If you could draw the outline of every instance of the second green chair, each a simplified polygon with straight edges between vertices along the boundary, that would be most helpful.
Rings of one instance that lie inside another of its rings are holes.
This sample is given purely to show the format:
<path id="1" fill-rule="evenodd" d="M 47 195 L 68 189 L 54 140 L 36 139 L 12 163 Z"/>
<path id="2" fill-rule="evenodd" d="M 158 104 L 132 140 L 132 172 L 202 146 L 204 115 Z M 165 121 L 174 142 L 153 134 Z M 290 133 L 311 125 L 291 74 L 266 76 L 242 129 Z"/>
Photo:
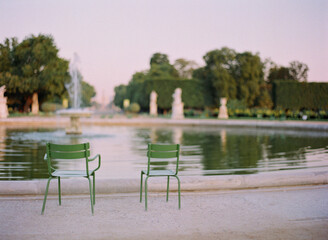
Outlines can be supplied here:
<path id="1" fill-rule="evenodd" d="M 140 197 L 140 202 L 142 202 L 143 182 L 143 175 L 146 175 L 145 184 L 145 208 L 147 211 L 147 197 L 148 187 L 147 182 L 149 177 L 167 177 L 167 186 L 166 201 L 168 201 L 169 193 L 169 183 L 170 177 L 176 178 L 178 182 L 178 192 L 179 210 L 181 206 L 180 180 L 178 176 L 179 160 L 180 144 L 164 145 L 154 144 L 148 143 L 148 149 L 147 153 L 148 161 L 147 170 L 141 170 Z M 152 167 L 156 166 L 156 161 L 158 164 L 158 160 L 162 160 L 163 159 L 175 159 L 175 170 L 154 170 Z"/>

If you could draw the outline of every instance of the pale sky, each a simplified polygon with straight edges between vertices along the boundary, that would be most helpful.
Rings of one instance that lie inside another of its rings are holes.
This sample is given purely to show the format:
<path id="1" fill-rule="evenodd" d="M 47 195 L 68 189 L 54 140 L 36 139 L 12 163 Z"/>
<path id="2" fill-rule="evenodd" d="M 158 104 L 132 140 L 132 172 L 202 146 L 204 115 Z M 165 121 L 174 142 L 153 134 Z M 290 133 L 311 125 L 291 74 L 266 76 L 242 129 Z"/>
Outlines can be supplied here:
<path id="1" fill-rule="evenodd" d="M 150 58 L 156 51 L 167 54 L 172 64 L 179 58 L 196 61 L 200 66 L 204 65 L 203 56 L 209 51 L 227 46 L 239 52 L 250 51 L 254 54 L 258 52 L 263 60 L 268 57 L 277 64 L 286 66 L 292 61 L 296 60 L 306 63 L 310 68 L 308 81 L 328 82 L 328 0 L 160 0 L 55 0 L 51 1 L 43 0 L 0 0 L 0 43 L 4 42 L 5 38 L 17 37 L 20 43 L 26 37 L 31 35 L 48 34 L 52 35 L 59 50 L 60 57 L 71 60 L 76 51 L 81 61 L 80 70 L 85 80 L 95 87 L 100 102 L 104 95 L 107 99 L 114 96 L 114 87 L 120 84 L 127 84 L 135 72 L 148 69 Z"/>

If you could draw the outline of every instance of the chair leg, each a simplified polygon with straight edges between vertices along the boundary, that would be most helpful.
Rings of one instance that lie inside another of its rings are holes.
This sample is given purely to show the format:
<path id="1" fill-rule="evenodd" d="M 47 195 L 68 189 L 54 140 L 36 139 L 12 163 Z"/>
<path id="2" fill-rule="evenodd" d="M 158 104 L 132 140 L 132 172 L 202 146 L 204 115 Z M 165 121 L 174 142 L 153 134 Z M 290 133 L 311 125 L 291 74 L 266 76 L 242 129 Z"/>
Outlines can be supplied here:
<path id="1" fill-rule="evenodd" d="M 95 205 L 95 193 L 96 195 L 95 190 L 95 172 L 93 172 L 93 205 Z"/>
<path id="2" fill-rule="evenodd" d="M 59 176 L 58 179 L 58 189 L 59 201 L 59 205 L 61 205 L 61 180 Z"/>
<path id="3" fill-rule="evenodd" d="M 166 200 L 168 203 L 169 193 L 169 176 L 167 176 L 167 191 Z"/>
<path id="4" fill-rule="evenodd" d="M 87 177 L 89 182 L 89 187 L 90 195 L 91 207 L 92 215 L 94 215 L 93 201 L 92 190 L 92 186 L 91 181 L 89 177 Z"/>
<path id="5" fill-rule="evenodd" d="M 143 183 L 143 173 L 144 175 L 143 171 L 141 171 L 141 175 L 140 190 L 140 204 L 142 201 L 142 197 Z"/>
<path id="6" fill-rule="evenodd" d="M 145 180 L 145 209 L 147 212 L 147 196 L 148 188 L 147 183 L 149 176 L 147 176 Z"/>
<path id="7" fill-rule="evenodd" d="M 181 209 L 181 195 L 180 182 L 180 178 L 179 180 L 178 176 L 174 176 L 177 178 L 178 182 L 178 197 L 179 205 L 179 209 Z"/>
<path id="8" fill-rule="evenodd" d="M 48 193 L 49 185 L 52 178 L 53 177 L 49 177 L 48 181 L 47 182 L 45 193 L 43 204 L 42 208 L 41 215 L 43 215 L 45 207 L 47 197 Z"/>

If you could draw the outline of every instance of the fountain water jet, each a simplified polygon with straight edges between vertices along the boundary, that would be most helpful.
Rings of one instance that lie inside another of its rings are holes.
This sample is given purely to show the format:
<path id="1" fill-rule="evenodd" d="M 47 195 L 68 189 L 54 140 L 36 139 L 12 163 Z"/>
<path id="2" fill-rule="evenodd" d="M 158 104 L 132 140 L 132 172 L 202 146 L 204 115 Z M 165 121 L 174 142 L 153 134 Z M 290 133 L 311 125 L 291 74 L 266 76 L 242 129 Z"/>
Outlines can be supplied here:
<path id="1" fill-rule="evenodd" d="M 81 89 L 80 74 L 78 66 L 79 61 L 79 57 L 75 52 L 73 60 L 70 65 L 70 69 L 71 81 L 70 83 L 65 85 L 66 88 L 69 94 L 71 100 L 72 108 L 63 110 L 57 111 L 57 113 L 63 116 L 69 116 L 70 118 L 70 125 L 66 130 L 66 134 L 72 134 L 77 135 L 82 133 L 80 125 L 80 118 L 83 117 L 90 117 L 91 115 L 91 111 L 90 111 L 80 108 L 81 104 Z"/>

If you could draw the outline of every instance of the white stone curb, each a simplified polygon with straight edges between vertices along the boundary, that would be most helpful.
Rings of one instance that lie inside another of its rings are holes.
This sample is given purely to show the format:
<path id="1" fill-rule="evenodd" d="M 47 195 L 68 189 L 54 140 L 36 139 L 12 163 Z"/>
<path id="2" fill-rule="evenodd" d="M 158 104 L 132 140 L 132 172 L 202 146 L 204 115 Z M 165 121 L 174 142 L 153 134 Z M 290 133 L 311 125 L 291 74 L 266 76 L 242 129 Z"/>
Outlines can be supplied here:
<path id="1" fill-rule="evenodd" d="M 240 189 L 279 187 L 290 186 L 313 185 L 328 184 L 328 171 L 315 171 L 312 172 L 266 173 L 254 175 L 240 175 L 218 176 L 201 176 L 197 177 L 185 176 L 180 176 L 181 184 L 181 191 L 206 191 L 217 190 Z M 43 195 L 46 187 L 47 180 L 20 181 L 0 181 L 0 195 Z M 128 193 L 139 192 L 140 183 L 140 179 L 96 179 L 96 192 L 100 194 L 123 193 Z M 88 194 L 89 192 L 87 179 L 77 178 L 79 179 L 63 179 L 61 185 L 63 194 Z M 150 191 L 162 192 L 166 192 L 166 178 L 149 178 L 148 185 Z M 57 180 L 53 179 L 50 185 L 49 194 L 57 194 Z M 177 180 L 171 177 L 170 184 L 170 190 L 177 191 Z"/>

